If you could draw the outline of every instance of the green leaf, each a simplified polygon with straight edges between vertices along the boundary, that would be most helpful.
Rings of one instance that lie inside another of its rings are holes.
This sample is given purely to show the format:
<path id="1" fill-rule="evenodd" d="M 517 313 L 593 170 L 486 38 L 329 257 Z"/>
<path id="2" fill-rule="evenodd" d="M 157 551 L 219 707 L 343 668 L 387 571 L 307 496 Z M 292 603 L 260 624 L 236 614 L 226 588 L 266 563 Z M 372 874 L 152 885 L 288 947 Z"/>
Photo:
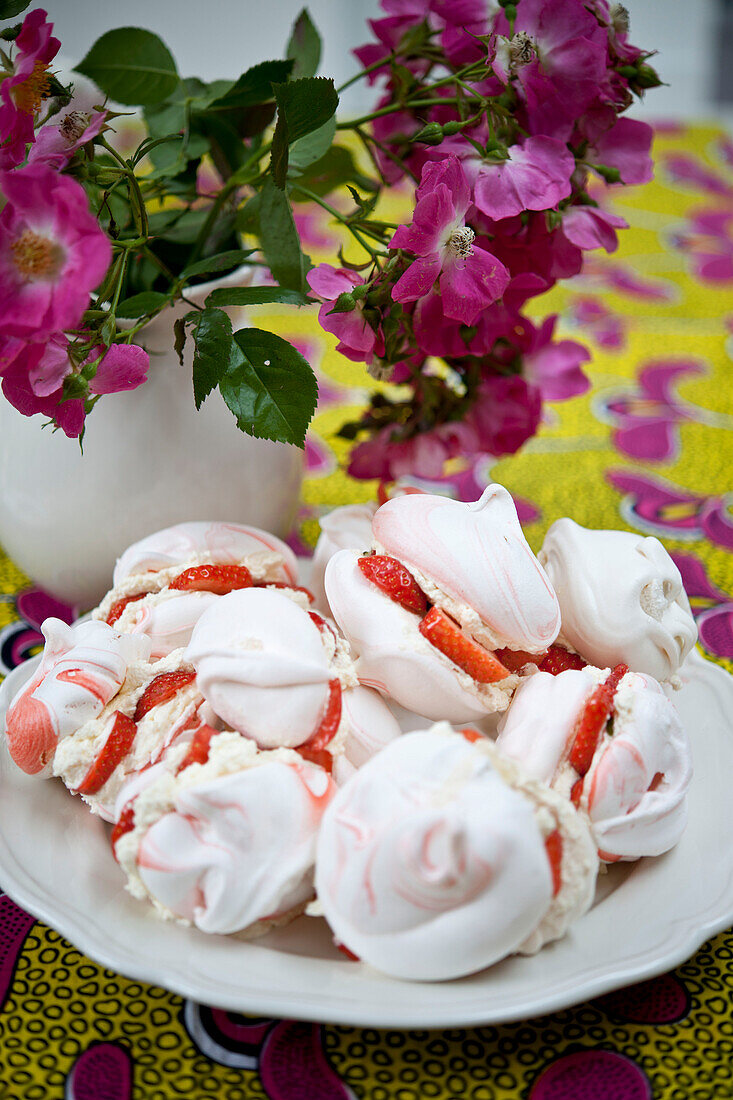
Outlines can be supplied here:
<path id="1" fill-rule="evenodd" d="M 305 7 L 298 16 L 293 26 L 285 55 L 295 61 L 292 74 L 293 78 L 310 77 L 314 76 L 319 66 L 321 55 L 321 39 L 307 9 Z"/>
<path id="2" fill-rule="evenodd" d="M 92 80 L 113 100 L 128 105 L 153 105 L 169 98 L 180 82 L 174 59 L 168 49 L 158 36 L 147 30 L 130 26 L 109 31 L 97 40 L 76 70 Z"/>
<path id="3" fill-rule="evenodd" d="M 287 81 L 293 68 L 293 60 L 275 60 L 262 62 L 245 71 L 225 94 L 213 100 L 207 107 L 207 112 L 219 112 L 258 105 L 274 98 L 273 84 Z"/>
<path id="4" fill-rule="evenodd" d="M 186 279 L 201 275 L 217 273 L 228 271 L 241 263 L 253 253 L 254 249 L 246 250 L 240 249 L 226 251 L 199 261 L 186 267 L 181 274 L 181 278 Z"/>
<path id="5" fill-rule="evenodd" d="M 273 85 L 278 111 L 278 117 L 271 150 L 271 169 L 274 180 L 282 190 L 285 186 L 288 164 L 289 147 L 295 142 L 323 126 L 335 113 L 339 100 L 333 82 L 330 78 L 308 77 L 292 81 Z"/>
<path id="6" fill-rule="evenodd" d="M 316 407 L 318 392 L 315 376 L 307 361 L 290 343 L 272 333 L 254 328 L 235 332 L 228 369 L 218 386 L 226 403 L 234 414 L 239 428 L 251 435 L 304 447 L 306 431 Z"/>
<path id="7" fill-rule="evenodd" d="M 0 0 L 0 20 L 12 18 L 24 11 L 29 5 L 32 0 Z"/>
<path id="8" fill-rule="evenodd" d="M 128 298 L 119 305 L 116 310 L 116 316 L 122 318 L 137 318 L 157 312 L 169 301 L 168 295 L 157 292 L 150 291 L 140 293 Z"/>
<path id="9" fill-rule="evenodd" d="M 195 327 L 193 333 L 195 344 L 193 363 L 193 384 L 196 409 L 200 408 L 204 400 L 215 387 L 220 384 L 226 373 L 233 348 L 232 339 L 232 326 L 230 318 L 221 310 L 213 308 L 207 308 L 195 314 Z"/>
<path id="10" fill-rule="evenodd" d="M 294 142 L 289 151 L 289 174 L 297 174 L 311 164 L 321 159 L 331 146 L 336 130 L 336 119 L 333 115 L 326 123 L 310 134 Z"/>
<path id="11" fill-rule="evenodd" d="M 174 349 L 179 361 L 180 365 L 184 366 L 184 360 L 183 356 L 186 339 L 186 317 L 178 317 L 174 323 Z"/>
<path id="12" fill-rule="evenodd" d="M 281 287 L 299 291 L 303 291 L 305 287 L 304 278 L 305 272 L 304 259 L 289 200 L 285 192 L 279 189 L 272 180 L 267 179 L 260 193 L 259 222 L 259 232 L 262 249 L 273 276 Z"/>
<path id="13" fill-rule="evenodd" d="M 217 307 L 257 305 L 275 303 L 294 305 L 306 305 L 311 301 L 306 295 L 299 291 L 279 287 L 260 286 L 256 287 L 242 287 L 220 288 L 212 291 L 206 299 L 206 306 Z"/>

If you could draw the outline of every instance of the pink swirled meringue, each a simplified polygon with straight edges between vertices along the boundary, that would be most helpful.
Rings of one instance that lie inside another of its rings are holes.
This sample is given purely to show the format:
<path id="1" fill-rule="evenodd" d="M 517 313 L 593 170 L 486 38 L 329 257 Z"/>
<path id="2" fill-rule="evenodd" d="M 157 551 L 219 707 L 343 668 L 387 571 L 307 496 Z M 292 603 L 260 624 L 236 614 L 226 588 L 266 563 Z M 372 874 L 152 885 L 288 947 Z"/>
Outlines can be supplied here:
<path id="1" fill-rule="evenodd" d="M 316 877 L 318 900 L 337 939 L 365 962 L 392 976 L 420 980 L 444 980 L 475 972 L 515 951 L 537 951 L 545 941 L 559 937 L 592 903 L 598 863 L 587 826 L 567 802 L 535 782 L 525 780 L 511 762 L 505 762 L 485 738 L 472 743 L 442 722 L 431 730 L 406 734 L 373 758 L 342 787 L 325 812 L 318 843 Z M 546 840 L 556 838 L 559 863 L 556 883 Z"/>
<path id="2" fill-rule="evenodd" d="M 257 528 L 231 523 L 198 521 L 179 524 L 159 531 L 130 546 L 118 559 L 113 576 L 113 583 L 116 588 L 123 580 L 133 575 L 196 563 L 239 564 L 254 556 L 270 558 L 274 555 L 281 559 L 279 565 L 281 576 L 272 578 L 297 585 L 297 560 L 288 546 L 276 536 Z"/>
<path id="3" fill-rule="evenodd" d="M 446 497 L 419 493 L 400 496 L 387 501 L 376 513 L 372 524 L 376 549 L 396 558 L 408 568 L 429 600 L 453 616 L 467 632 L 490 649 L 509 648 L 534 653 L 543 652 L 554 640 L 560 628 L 560 614 L 557 599 L 547 576 L 525 540 L 511 495 L 501 485 L 489 484 L 478 501 L 467 504 Z"/>
<path id="4" fill-rule="evenodd" d="M 316 606 L 329 610 L 324 583 L 325 570 L 331 558 L 340 550 L 349 549 L 364 551 L 372 546 L 372 521 L 377 508 L 377 504 L 355 504 L 336 508 L 320 518 L 321 533 L 318 540 L 313 557 L 309 585 L 316 599 Z"/>
<path id="5" fill-rule="evenodd" d="M 601 667 L 625 663 L 634 671 L 643 672 L 663 681 L 673 678 L 697 640 L 697 630 L 678 568 L 658 539 L 621 531 L 589 530 L 564 517 L 550 527 L 539 556 L 557 593 L 562 615 L 561 635 L 588 661 Z"/>
<path id="6" fill-rule="evenodd" d="M 184 650 L 179 650 L 156 662 L 137 662 L 130 665 L 124 685 L 99 714 L 87 721 L 72 736 L 59 743 L 53 762 L 53 774 L 59 777 L 72 793 L 79 793 L 92 811 L 107 821 L 115 821 L 115 805 L 120 791 L 130 777 L 166 758 L 165 768 L 174 767 L 177 761 L 168 755 L 170 745 L 188 745 L 199 725 L 216 723 L 216 718 L 206 704 L 195 680 L 194 670 L 184 659 Z M 134 738 L 128 749 L 119 759 L 103 784 L 91 793 L 84 790 L 84 782 L 103 750 L 118 712 L 134 720 L 136 727 Z M 141 717 L 137 716 L 138 703 L 151 686 L 162 677 L 181 676 L 183 681 L 174 693 L 149 709 Z"/>
<path id="7" fill-rule="evenodd" d="M 359 687 L 347 643 L 327 621 L 311 615 L 278 591 L 250 588 L 225 595 L 200 618 L 185 655 L 196 669 L 199 688 L 217 715 L 229 726 L 256 741 L 260 748 L 304 748 L 329 721 L 332 730 L 326 746 L 334 759 L 343 755 L 354 765 L 399 734 L 399 726 L 386 705 L 375 694 Z"/>
<path id="8" fill-rule="evenodd" d="M 28 774 L 49 775 L 58 745 L 89 721 L 97 717 L 122 686 L 132 663 L 148 658 L 150 646 L 148 639 L 119 633 L 106 624 L 92 621 L 70 626 L 55 618 L 47 618 L 41 627 L 45 643 L 41 664 L 32 679 L 13 699 L 6 717 L 6 738 L 10 754 L 16 764 Z"/>
<path id="9" fill-rule="evenodd" d="M 574 791 L 574 799 L 589 816 L 601 857 L 607 861 L 628 860 L 661 854 L 677 844 L 687 820 L 686 795 L 692 775 L 690 746 L 674 707 L 657 682 L 647 675 L 629 672 L 622 679 L 614 699 L 614 716 L 595 749 L 590 768 L 582 780 L 582 793 Z M 579 671 L 571 670 L 553 676 L 539 671 L 519 688 L 511 707 L 500 723 L 497 746 L 504 754 L 519 762 L 528 774 L 568 796 L 580 779 L 568 759 L 575 724 L 591 692 L 609 673 L 590 666 Z"/>
<path id="10" fill-rule="evenodd" d="M 114 853 L 128 877 L 128 888 L 135 897 L 151 899 L 159 915 L 194 925 L 206 933 L 258 935 L 300 913 L 313 894 L 312 878 L 317 834 L 324 810 L 337 789 L 327 772 L 290 751 L 260 752 L 252 741 L 225 731 L 212 738 L 207 762 L 186 767 L 179 774 L 165 773 L 139 791 L 133 803 L 133 828 L 118 838 Z"/>
<path id="11" fill-rule="evenodd" d="M 456 722 L 480 720 L 490 713 L 505 709 L 518 678 L 510 677 L 498 683 L 479 685 L 430 643 L 419 631 L 419 617 L 393 601 L 365 578 L 357 564 L 360 556 L 356 551 L 344 550 L 336 554 L 329 563 L 326 572 L 326 591 L 335 619 L 358 656 L 356 671 L 361 683 L 391 697 L 408 710 L 435 720 L 445 719 Z"/>

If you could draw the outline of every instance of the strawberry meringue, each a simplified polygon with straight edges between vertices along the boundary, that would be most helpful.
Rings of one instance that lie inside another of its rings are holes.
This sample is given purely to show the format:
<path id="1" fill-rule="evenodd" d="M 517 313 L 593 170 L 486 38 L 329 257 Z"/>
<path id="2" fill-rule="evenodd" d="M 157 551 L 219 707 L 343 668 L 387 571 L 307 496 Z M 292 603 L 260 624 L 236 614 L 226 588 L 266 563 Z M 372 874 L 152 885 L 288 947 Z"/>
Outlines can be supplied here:
<path id="1" fill-rule="evenodd" d="M 297 585 L 297 562 L 290 548 L 275 536 L 255 528 L 222 523 L 193 522 L 178 525 L 153 534 L 130 547 L 118 560 L 114 574 L 114 585 L 92 615 L 127 633 L 144 634 L 151 639 L 151 655 L 156 660 L 187 644 L 197 620 L 223 593 L 250 586 L 271 586 L 282 589 L 305 608 L 312 600 L 311 594 Z"/>
<path id="2" fill-rule="evenodd" d="M 506 709 L 519 679 L 513 673 L 530 666 L 533 655 L 545 654 L 560 628 L 559 609 L 551 585 L 523 537 L 511 496 L 499 485 L 489 485 L 479 501 L 468 505 L 448 498 L 421 493 L 399 496 L 385 503 L 373 516 L 373 552 L 362 556 L 347 550 L 335 554 L 328 563 L 325 580 L 327 597 L 336 620 L 358 657 L 359 680 L 394 698 L 401 705 L 428 718 L 465 722 Z"/>
<path id="3" fill-rule="evenodd" d="M 325 809 L 337 788 L 327 772 L 289 750 L 259 751 L 254 743 L 230 731 L 211 736 L 205 761 L 163 773 L 142 787 L 128 788 L 127 815 L 113 833 L 114 853 L 128 880 L 127 887 L 134 897 L 151 900 L 159 916 L 194 925 L 205 933 L 259 935 L 299 914 L 313 895 L 313 870 L 318 829 Z"/>
<path id="4" fill-rule="evenodd" d="M 406 734 L 364 765 L 339 791 L 324 814 L 317 850 L 316 885 L 319 902 L 338 941 L 362 960 L 391 976 L 420 980 L 445 980 L 475 972 L 515 951 L 534 952 L 551 939 L 558 938 L 592 903 L 598 863 L 588 827 L 568 802 L 534 781 L 528 780 L 484 738 L 471 741 L 442 722 L 430 730 Z"/>
<path id="5" fill-rule="evenodd" d="M 92 621 L 69 626 L 57 618 L 46 618 L 41 629 L 46 642 L 39 667 L 29 683 L 13 699 L 6 715 L 6 736 L 9 752 L 17 766 L 28 774 L 48 776 L 58 748 L 84 724 L 97 717 L 121 688 L 133 663 L 147 659 L 151 644 L 145 637 L 131 637 L 120 633 L 106 624 Z"/>
<path id="6" fill-rule="evenodd" d="M 131 776 L 161 760 L 171 744 L 188 744 L 202 723 L 217 723 L 197 685 L 194 668 L 184 660 L 184 650 L 179 650 L 155 663 L 141 662 L 130 665 L 124 686 L 107 704 L 101 712 L 78 728 L 73 735 L 60 743 L 53 761 L 53 774 L 62 779 L 71 792 L 80 795 L 94 813 L 109 821 L 115 820 L 115 806 L 120 790 Z"/>
<path id="7" fill-rule="evenodd" d="M 320 518 L 321 533 L 314 552 L 309 580 L 309 586 L 315 597 L 316 606 L 329 611 L 324 582 L 325 571 L 329 561 L 339 550 L 350 549 L 364 551 L 372 546 L 372 521 L 377 508 L 377 504 L 356 504 L 338 507 Z"/>
<path id="8" fill-rule="evenodd" d="M 590 666 L 580 670 L 566 671 L 554 676 L 539 671 L 521 685 L 507 714 L 501 719 L 496 745 L 499 750 L 519 763 L 530 776 L 550 785 L 588 814 L 601 858 L 609 862 L 662 854 L 678 843 L 687 819 L 686 796 L 692 774 L 690 746 L 674 706 L 656 681 L 644 674 L 627 672 L 620 677 L 610 700 L 601 697 L 613 674 Z"/>
<path id="9" fill-rule="evenodd" d="M 400 734 L 398 723 L 379 697 L 359 686 L 348 645 L 333 625 L 314 613 L 308 613 L 280 592 L 252 587 L 223 596 L 197 623 L 185 656 L 196 669 L 199 690 L 221 720 L 265 749 L 298 748 L 303 754 L 329 754 L 334 760 L 344 754 L 354 764 Z"/>
<path id="10" fill-rule="evenodd" d="M 564 517 L 550 527 L 539 556 L 558 596 L 562 616 L 561 636 L 590 663 L 603 667 L 625 662 L 634 671 L 646 673 L 661 681 L 672 679 L 697 640 L 697 630 L 678 568 L 658 539 L 621 531 L 587 529 Z"/>

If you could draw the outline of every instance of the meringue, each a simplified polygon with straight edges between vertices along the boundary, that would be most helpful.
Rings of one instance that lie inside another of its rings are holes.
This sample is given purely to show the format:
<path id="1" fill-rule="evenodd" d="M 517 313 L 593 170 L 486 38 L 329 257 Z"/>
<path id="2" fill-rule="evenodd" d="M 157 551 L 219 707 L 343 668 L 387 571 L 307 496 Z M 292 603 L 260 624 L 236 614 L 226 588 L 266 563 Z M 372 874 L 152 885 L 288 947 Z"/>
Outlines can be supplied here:
<path id="1" fill-rule="evenodd" d="M 645 674 L 627 673 L 621 680 L 614 698 L 614 715 L 599 740 L 581 788 L 574 792 L 575 801 L 589 816 L 600 855 L 605 861 L 629 860 L 662 854 L 679 842 L 687 820 L 686 796 L 692 774 L 690 745 L 674 707 L 657 682 Z M 577 671 L 566 671 L 554 676 L 539 671 L 519 687 L 511 707 L 500 723 L 496 748 L 519 763 L 527 773 L 568 797 L 581 778 L 568 759 L 576 723 L 591 692 L 610 672 L 590 667 Z"/>
<path id="2" fill-rule="evenodd" d="M 17 766 L 27 773 L 49 776 L 57 747 L 87 722 L 97 717 L 123 686 L 131 663 L 148 658 L 150 647 L 149 639 L 121 634 L 106 624 L 92 621 L 70 626 L 55 618 L 47 618 L 40 628 L 46 640 L 41 662 L 30 683 L 24 686 L 11 702 L 6 718 L 6 736 L 9 752 Z"/>
<path id="3" fill-rule="evenodd" d="M 372 521 L 377 508 L 377 504 L 356 504 L 336 508 L 319 519 L 321 532 L 314 552 L 309 580 L 309 586 L 314 595 L 316 606 L 329 611 L 324 581 L 326 567 L 334 554 L 343 549 L 368 550 L 372 543 Z"/>
<path id="4" fill-rule="evenodd" d="M 611 667 L 624 661 L 634 671 L 646 673 L 661 681 L 672 680 L 697 640 L 697 630 L 678 568 L 658 539 L 621 531 L 589 530 L 564 517 L 550 527 L 539 556 L 557 593 L 562 615 L 561 636 L 588 661 L 601 667 Z"/>
<path id="5" fill-rule="evenodd" d="M 336 938 L 365 962 L 392 976 L 418 980 L 442 980 L 470 974 L 518 950 L 536 951 L 547 940 L 558 936 L 591 905 L 598 863 L 587 826 L 567 802 L 540 785 L 520 777 L 516 766 L 505 764 L 489 741 L 470 742 L 443 722 L 427 731 L 405 734 L 363 766 L 339 791 L 324 814 L 317 850 L 316 885 L 319 902 Z M 559 882 L 555 883 L 546 841 L 555 834 L 561 854 Z"/>
<path id="6" fill-rule="evenodd" d="M 212 737 L 206 763 L 189 765 L 177 775 L 167 772 L 139 790 L 132 804 L 133 828 L 119 837 L 114 852 L 128 879 L 127 889 L 136 897 L 151 900 L 159 916 L 193 925 L 207 933 L 256 935 L 299 914 L 313 894 L 312 877 L 317 835 L 323 812 L 337 788 L 326 772 L 287 749 L 261 753 L 253 742 L 227 731 Z"/>

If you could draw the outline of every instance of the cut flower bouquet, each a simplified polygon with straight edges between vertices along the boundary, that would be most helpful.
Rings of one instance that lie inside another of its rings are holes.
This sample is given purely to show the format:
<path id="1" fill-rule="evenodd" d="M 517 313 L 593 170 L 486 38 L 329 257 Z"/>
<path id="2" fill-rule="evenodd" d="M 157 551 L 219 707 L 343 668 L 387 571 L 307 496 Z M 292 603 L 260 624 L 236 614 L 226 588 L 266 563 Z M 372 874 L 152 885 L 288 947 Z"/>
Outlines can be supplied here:
<path id="1" fill-rule="evenodd" d="M 646 53 L 629 44 L 626 10 L 599 0 L 382 0 L 385 16 L 370 23 L 373 39 L 355 52 L 362 68 L 340 88 L 317 73 L 322 42 L 306 10 L 297 18 L 282 60 L 264 60 L 236 78 L 208 82 L 180 76 L 169 50 L 154 33 L 133 27 L 108 31 L 75 70 L 86 79 L 80 87 L 64 83 L 52 68 L 60 44 L 41 9 L 3 31 L 0 115 L 0 369 L 4 396 L 24 415 L 39 414 L 76 438 L 100 397 L 142 385 L 155 365 L 145 350 L 145 325 L 172 306 L 189 306 L 175 324 L 175 346 L 181 360 L 186 340 L 193 344 L 193 398 L 198 408 L 217 387 L 243 432 L 302 446 L 317 400 L 316 376 L 300 351 L 276 334 L 250 325 L 234 331 L 227 307 L 279 303 L 295 308 L 320 301 L 319 324 L 338 339 L 338 350 L 381 381 L 361 418 L 341 429 L 354 442 L 349 469 L 354 476 L 389 479 L 411 472 L 433 477 L 454 454 L 512 454 L 538 429 L 543 402 L 564 399 L 587 390 L 587 348 L 554 336 L 556 316 L 537 323 L 523 313 L 527 302 L 580 270 L 586 249 L 614 249 L 623 220 L 603 209 L 588 191 L 589 176 L 622 186 L 651 179 L 651 127 L 620 115 L 647 89 L 660 83 Z M 302 248 L 293 211 L 315 202 L 341 224 L 359 250 L 314 267 Z M 362 78 L 379 90 L 375 109 L 356 120 L 337 117 L 340 91 Z M 402 226 L 381 219 L 380 192 L 399 184 L 415 195 L 410 221 Z M 128 108 L 139 109 L 146 132 L 133 150 L 122 148 L 115 126 Z M 193 286 L 242 269 L 241 285 L 214 288 L 202 302 L 188 301 Z M 22 0 L 4 0 L 0 14 L 12 19 L 26 7 Z"/>

